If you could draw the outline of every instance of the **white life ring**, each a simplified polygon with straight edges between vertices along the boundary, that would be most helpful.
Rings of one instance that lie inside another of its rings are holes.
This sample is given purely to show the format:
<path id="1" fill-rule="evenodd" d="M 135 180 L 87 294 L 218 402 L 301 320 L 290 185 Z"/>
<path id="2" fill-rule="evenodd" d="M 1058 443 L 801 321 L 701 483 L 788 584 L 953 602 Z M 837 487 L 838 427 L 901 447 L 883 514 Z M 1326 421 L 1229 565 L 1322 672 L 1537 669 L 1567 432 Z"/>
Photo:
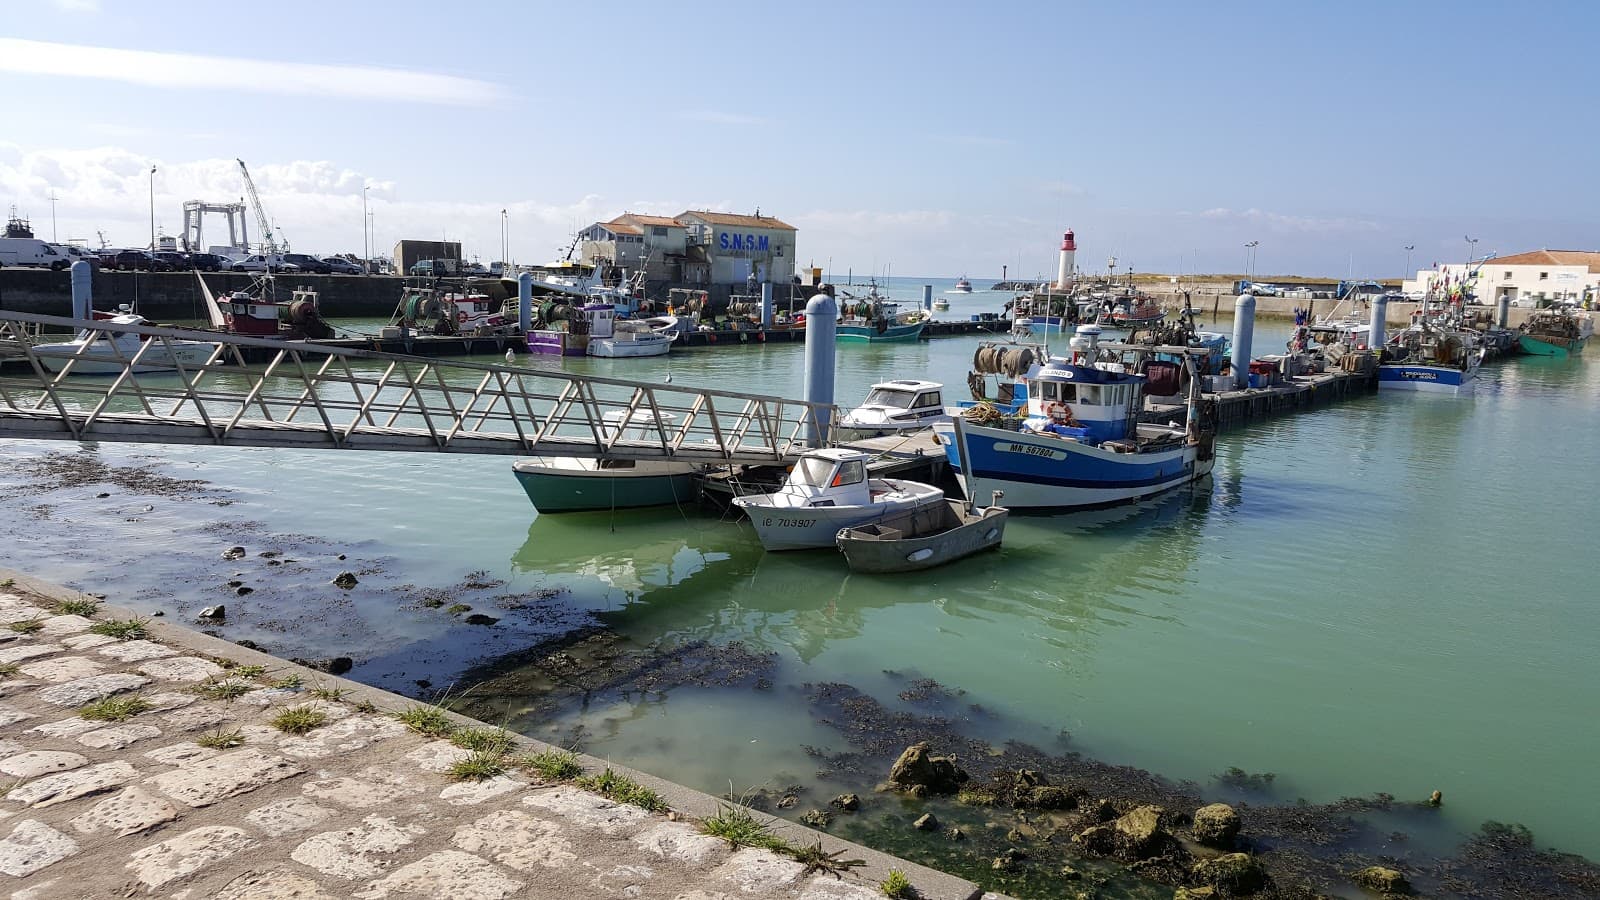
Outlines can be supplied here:
<path id="1" fill-rule="evenodd" d="M 1060 424 L 1069 421 L 1071 416 L 1070 409 L 1064 402 L 1058 401 L 1054 401 L 1047 405 L 1046 409 L 1046 413 L 1049 419 L 1054 423 Z"/>

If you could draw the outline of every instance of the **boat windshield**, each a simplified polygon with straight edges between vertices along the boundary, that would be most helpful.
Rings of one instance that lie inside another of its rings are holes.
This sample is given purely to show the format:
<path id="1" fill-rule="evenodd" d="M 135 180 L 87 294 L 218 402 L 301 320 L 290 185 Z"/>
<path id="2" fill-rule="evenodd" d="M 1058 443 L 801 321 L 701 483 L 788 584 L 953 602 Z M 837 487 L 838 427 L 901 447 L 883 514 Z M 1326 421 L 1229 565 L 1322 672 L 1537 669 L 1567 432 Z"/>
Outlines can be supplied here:
<path id="1" fill-rule="evenodd" d="M 826 487 L 829 483 L 828 479 L 832 472 L 835 464 L 831 460 L 815 457 L 805 457 L 798 462 L 791 476 L 792 480 L 797 484 L 815 487 Z"/>
<path id="2" fill-rule="evenodd" d="M 865 401 L 864 405 L 872 405 L 887 406 L 904 409 L 912 409 L 913 392 L 909 391 L 883 388 L 875 388 L 870 392 Z"/>

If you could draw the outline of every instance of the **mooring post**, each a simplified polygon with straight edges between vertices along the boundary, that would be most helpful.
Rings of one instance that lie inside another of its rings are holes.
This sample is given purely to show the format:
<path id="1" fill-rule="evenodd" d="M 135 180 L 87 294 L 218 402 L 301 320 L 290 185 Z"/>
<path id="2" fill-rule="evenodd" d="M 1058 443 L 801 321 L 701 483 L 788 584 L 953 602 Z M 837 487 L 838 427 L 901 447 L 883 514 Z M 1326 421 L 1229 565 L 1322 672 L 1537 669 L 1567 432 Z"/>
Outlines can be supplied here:
<path id="1" fill-rule="evenodd" d="M 1249 364 L 1252 357 L 1253 324 L 1255 309 L 1255 297 L 1248 292 L 1238 295 L 1235 305 L 1231 366 L 1236 389 L 1244 389 L 1248 387 Z"/>
<path id="2" fill-rule="evenodd" d="M 1502 294 L 1497 301 L 1497 312 L 1496 321 L 1497 327 L 1504 329 L 1508 327 L 1510 302 L 1511 298 L 1508 294 Z"/>
<path id="3" fill-rule="evenodd" d="M 761 286 L 761 329 L 770 330 L 773 324 L 773 285 L 769 282 L 764 282 Z"/>
<path id="4" fill-rule="evenodd" d="M 931 313 L 933 304 L 932 297 L 932 285 L 925 285 L 922 287 L 923 297 L 923 308 L 925 312 Z"/>
<path id="5" fill-rule="evenodd" d="M 1375 355 L 1381 351 L 1384 345 L 1386 337 L 1386 320 L 1387 296 L 1380 293 L 1372 302 L 1371 309 L 1371 317 L 1369 323 L 1369 336 L 1368 345 Z"/>
<path id="6" fill-rule="evenodd" d="M 93 273 L 91 265 L 88 261 L 80 259 L 72 264 L 70 271 L 72 314 L 73 319 L 86 320 L 91 319 L 93 306 L 92 295 Z"/>
<path id="7" fill-rule="evenodd" d="M 518 277 L 518 319 L 520 329 L 523 335 L 527 335 L 531 330 L 532 318 L 532 292 L 533 274 L 528 272 L 523 272 Z"/>
<path id="8" fill-rule="evenodd" d="M 831 285 L 824 285 L 822 291 L 813 296 L 806 305 L 805 367 L 804 375 L 805 389 L 804 399 L 810 403 L 832 405 L 834 401 L 835 358 L 838 309 Z M 825 446 L 830 422 L 823 420 L 827 412 L 819 410 L 807 418 L 806 441 L 810 447 L 819 448 Z"/>

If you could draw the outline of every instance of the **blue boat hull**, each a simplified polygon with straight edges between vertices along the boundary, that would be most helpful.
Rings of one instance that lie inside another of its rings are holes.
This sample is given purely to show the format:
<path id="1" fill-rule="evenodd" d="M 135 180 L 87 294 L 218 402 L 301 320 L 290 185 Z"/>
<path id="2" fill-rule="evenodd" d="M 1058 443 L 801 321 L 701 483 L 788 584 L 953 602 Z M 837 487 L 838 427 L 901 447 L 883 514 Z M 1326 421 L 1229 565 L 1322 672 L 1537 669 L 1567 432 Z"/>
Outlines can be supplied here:
<path id="1" fill-rule="evenodd" d="M 1081 509 L 1131 502 L 1187 484 L 1210 473 L 1214 460 L 1198 460 L 1198 447 L 1182 444 L 1149 453 L 1119 453 L 1081 443 L 1009 430 L 967 425 L 963 429 L 972 465 L 968 466 L 955 442 L 953 425 L 936 425 L 935 431 L 969 498 L 987 504 L 996 490 L 1005 492 L 1000 504 L 1013 509 Z"/>
<path id="2" fill-rule="evenodd" d="M 1472 390 L 1475 382 L 1476 367 L 1464 370 L 1452 367 L 1402 363 L 1390 363 L 1379 366 L 1379 389 L 1409 390 L 1438 393 L 1460 393 Z"/>

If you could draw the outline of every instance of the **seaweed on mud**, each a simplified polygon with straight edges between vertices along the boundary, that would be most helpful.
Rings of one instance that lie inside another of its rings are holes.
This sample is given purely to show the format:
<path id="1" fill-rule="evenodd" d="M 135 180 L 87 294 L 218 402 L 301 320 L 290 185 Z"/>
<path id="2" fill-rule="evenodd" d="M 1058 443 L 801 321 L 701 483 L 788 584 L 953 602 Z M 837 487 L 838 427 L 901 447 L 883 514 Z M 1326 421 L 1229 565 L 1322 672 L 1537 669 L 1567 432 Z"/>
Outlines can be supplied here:
<path id="1" fill-rule="evenodd" d="M 19 493 L 44 493 L 93 485 L 110 484 L 130 492 L 183 499 L 202 499 L 214 496 L 218 490 L 202 479 L 181 479 L 159 473 L 154 465 L 128 466 L 111 466 L 90 451 L 74 452 L 53 452 L 37 457 L 23 459 L 14 463 L 17 471 L 34 479 L 32 484 L 17 486 Z"/>
<path id="2" fill-rule="evenodd" d="M 1531 832 L 1523 826 L 1489 821 L 1454 856 L 1436 861 L 1424 873 L 1438 881 L 1439 893 L 1470 898 L 1524 897 L 1591 898 L 1600 896 L 1600 865 L 1579 855 L 1538 849 Z"/>

